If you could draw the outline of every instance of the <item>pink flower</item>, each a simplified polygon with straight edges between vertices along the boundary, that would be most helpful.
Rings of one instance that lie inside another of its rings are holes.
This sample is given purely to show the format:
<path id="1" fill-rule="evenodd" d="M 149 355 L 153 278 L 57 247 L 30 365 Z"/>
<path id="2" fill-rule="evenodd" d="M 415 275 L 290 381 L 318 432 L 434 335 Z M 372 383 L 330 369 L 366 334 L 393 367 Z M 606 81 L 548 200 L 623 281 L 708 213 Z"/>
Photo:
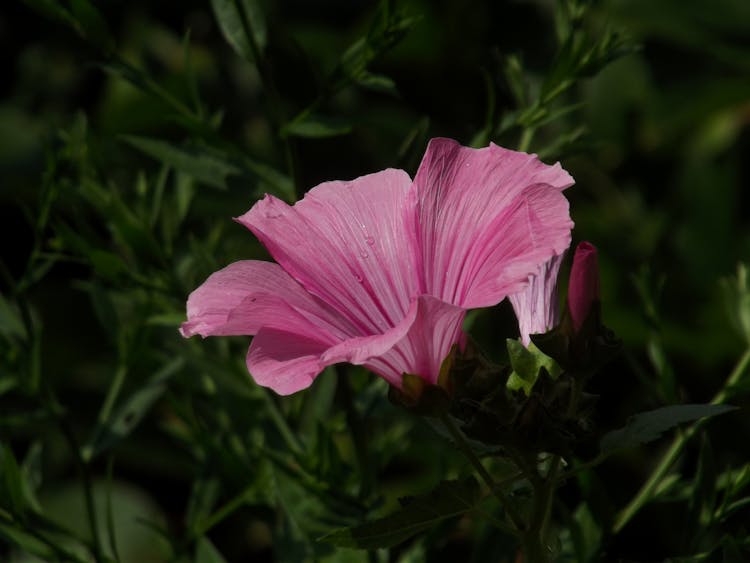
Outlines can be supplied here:
<path id="1" fill-rule="evenodd" d="M 399 388 L 403 373 L 415 374 L 432 384 L 436 383 L 440 366 L 454 344 L 465 342 L 461 325 L 467 309 L 494 305 L 508 295 L 520 291 L 542 263 L 569 246 L 572 223 L 562 190 L 574 182 L 559 164 L 547 167 L 533 155 L 506 150 L 495 145 L 482 149 L 465 148 L 448 139 L 432 139 L 413 182 L 402 170 L 389 169 L 349 181 L 326 182 L 316 187 L 292 207 L 269 194 L 236 220 L 253 231 L 278 263 L 249 260 L 236 262 L 213 274 L 187 298 L 187 321 L 181 326 L 182 335 L 255 335 L 247 355 L 247 368 L 256 382 L 286 395 L 307 387 L 326 366 L 341 362 L 363 365 Z"/>
<path id="2" fill-rule="evenodd" d="M 568 297 L 568 309 L 570 313 L 574 332 L 578 333 L 581 329 L 592 308 L 594 302 L 599 300 L 600 295 L 597 250 L 591 243 L 585 241 L 578 244 L 575 252 L 569 280 Z"/>
<path id="3" fill-rule="evenodd" d="M 557 290 L 557 278 L 564 254 L 554 256 L 539 266 L 537 272 L 529 277 L 528 284 L 524 290 L 518 293 L 508 296 L 518 320 L 521 339 L 524 346 L 528 347 L 531 342 L 530 335 L 546 333 L 557 325 L 560 320 Z"/>

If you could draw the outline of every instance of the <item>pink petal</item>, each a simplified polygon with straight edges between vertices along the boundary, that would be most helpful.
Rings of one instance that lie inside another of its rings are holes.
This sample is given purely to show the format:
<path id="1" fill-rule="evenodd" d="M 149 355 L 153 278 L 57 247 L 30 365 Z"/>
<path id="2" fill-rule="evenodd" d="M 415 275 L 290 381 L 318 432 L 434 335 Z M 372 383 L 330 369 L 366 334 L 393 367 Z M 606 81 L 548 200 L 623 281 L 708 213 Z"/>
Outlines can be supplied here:
<path id="1" fill-rule="evenodd" d="M 323 358 L 326 363 L 346 362 L 365 366 L 385 379 L 393 385 L 400 387 L 402 374 L 406 373 L 418 375 L 430 383 L 436 383 L 442 361 L 448 354 L 452 346 L 457 343 L 463 346 L 465 337 L 461 327 L 466 311 L 460 308 L 423 294 L 413 302 L 404 319 L 395 327 L 382 335 L 351 339 L 332 348 L 325 353 Z"/>
<path id="2" fill-rule="evenodd" d="M 307 289 L 347 320 L 349 336 L 364 336 L 383 333 L 401 322 L 408 310 L 410 302 L 418 293 L 418 280 L 413 263 L 415 233 L 413 209 L 409 193 L 411 183 L 407 174 L 399 170 L 387 170 L 346 182 L 326 182 L 309 191 L 304 199 L 291 206 L 272 196 L 267 196 L 237 220 L 255 233 L 282 267 Z"/>
<path id="3" fill-rule="evenodd" d="M 283 395 L 292 393 L 309 386 L 315 378 L 326 366 L 342 362 L 364 365 L 394 385 L 400 386 L 402 373 L 416 374 L 431 383 L 436 383 L 442 361 L 456 342 L 463 346 L 465 338 L 461 328 L 466 311 L 428 296 L 421 296 L 412 303 L 405 318 L 396 326 L 380 335 L 350 338 L 333 346 L 312 334 L 301 334 L 275 328 L 263 327 L 254 338 L 247 356 L 248 370 L 256 382 Z"/>
<path id="4" fill-rule="evenodd" d="M 183 336 L 188 337 L 198 333 L 203 336 L 218 335 L 255 335 L 263 326 L 284 328 L 302 333 L 325 335 L 331 342 L 336 337 L 343 337 L 342 326 L 346 322 L 320 304 L 278 265 L 271 262 L 249 260 L 236 262 L 214 273 L 199 287 L 190 294 L 187 304 L 187 320 L 180 329 Z"/>
<path id="5" fill-rule="evenodd" d="M 449 139 L 434 139 L 430 143 L 415 179 L 420 244 L 424 262 L 424 285 L 427 293 L 466 308 L 494 305 L 509 294 L 521 290 L 540 263 L 561 252 L 569 245 L 571 224 L 566 200 L 560 192 L 574 182 L 559 164 L 548 166 L 539 161 L 536 156 L 504 149 L 495 145 L 482 149 L 466 148 Z"/>
<path id="6" fill-rule="evenodd" d="M 529 277 L 529 284 L 523 291 L 508 296 L 518 319 L 521 340 L 526 347 L 531 343 L 530 335 L 548 332 L 559 323 L 559 310 L 557 290 L 557 278 L 564 255 L 556 255 L 539 267 L 537 273 Z"/>
<path id="7" fill-rule="evenodd" d="M 273 328 L 264 327 L 254 337 L 247 354 L 246 363 L 249 372 L 257 384 L 270 388 L 281 395 L 288 395 L 308 387 L 319 373 L 326 367 L 320 360 L 321 354 L 328 348 L 328 344 L 308 335 L 303 335 Z"/>

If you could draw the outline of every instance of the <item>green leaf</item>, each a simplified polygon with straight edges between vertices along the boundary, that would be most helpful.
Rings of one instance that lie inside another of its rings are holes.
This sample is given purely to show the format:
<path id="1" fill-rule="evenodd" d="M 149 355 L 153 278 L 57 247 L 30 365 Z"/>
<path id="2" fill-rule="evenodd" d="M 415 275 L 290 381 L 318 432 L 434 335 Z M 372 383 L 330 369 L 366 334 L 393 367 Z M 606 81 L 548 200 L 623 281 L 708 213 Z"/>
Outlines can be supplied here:
<path id="1" fill-rule="evenodd" d="M 665 432 L 680 424 L 726 413 L 736 409 L 736 407 L 727 405 L 697 404 L 688 404 L 663 407 L 632 416 L 623 428 L 607 433 L 602 439 L 600 445 L 601 452 L 605 453 L 637 446 L 658 439 Z"/>
<path id="2" fill-rule="evenodd" d="M 10 447 L 0 443 L 0 506 L 8 510 L 19 518 L 24 518 L 33 513 L 41 513 L 41 508 L 34 493 L 33 487 L 28 478 L 29 474 L 26 468 L 20 467 Z M 29 452 L 31 456 L 36 455 L 33 450 Z"/>
<path id="3" fill-rule="evenodd" d="M 507 339 L 506 344 L 513 371 L 508 378 L 507 388 L 516 391 L 522 388 L 526 395 L 529 395 L 543 367 L 551 377 L 556 378 L 562 371 L 558 364 L 551 358 L 545 354 L 532 342 L 526 348 L 518 339 Z"/>
<path id="4" fill-rule="evenodd" d="M 337 118 L 318 115 L 308 115 L 304 119 L 293 121 L 284 126 L 281 134 L 306 138 L 321 138 L 337 136 L 347 134 L 352 131 L 352 125 L 344 120 Z"/>
<path id="5" fill-rule="evenodd" d="M 76 21 L 72 14 L 62 6 L 59 0 L 23 0 L 25 4 L 46 17 L 53 19 L 66 24 L 72 27 L 75 27 Z"/>
<path id="6" fill-rule="evenodd" d="M 724 299 L 727 314 L 734 329 L 749 345 L 750 343 L 750 278 L 747 265 L 740 263 L 737 267 L 737 275 L 721 280 L 721 288 Z"/>
<path id="7" fill-rule="evenodd" d="M 463 480 L 443 481 L 430 493 L 410 498 L 400 510 L 383 518 L 364 524 L 331 532 L 319 539 L 337 546 L 361 549 L 369 549 L 389 548 L 399 544 L 413 536 L 432 527 L 445 519 L 461 515 L 474 509 L 479 501 L 479 485 L 472 476 Z"/>
<path id="8" fill-rule="evenodd" d="M 227 178 L 234 176 L 242 175 L 242 169 L 224 155 L 207 147 L 199 147 L 179 146 L 162 140 L 126 135 L 121 138 L 132 146 L 150 156 L 192 177 L 196 180 L 208 186 L 220 189 L 228 189 Z"/>
<path id="9" fill-rule="evenodd" d="M 22 530 L 11 525 L 0 522 L 0 537 L 6 544 L 17 546 L 26 553 L 35 555 L 45 561 L 61 560 L 55 557 L 56 553 L 51 547 L 41 540 Z M 70 561 L 81 561 L 77 558 L 71 558 Z"/>
<path id="10" fill-rule="evenodd" d="M 22 338 L 26 338 L 26 330 L 20 316 L 20 313 L 15 305 L 11 303 L 0 293 L 0 334 L 10 337 L 11 336 Z"/>
<path id="11" fill-rule="evenodd" d="M 71 12 L 77 24 L 76 28 L 83 37 L 95 45 L 104 52 L 108 53 L 114 50 L 115 43 L 111 32 L 104 18 L 99 11 L 92 3 L 87 0 L 70 0 Z"/>
<path id="12" fill-rule="evenodd" d="M 167 381 L 183 367 L 185 360 L 181 357 L 177 357 L 168 363 L 151 378 L 148 383 L 133 394 L 117 411 L 113 416 L 97 424 L 94 430 L 92 439 L 82 449 L 82 455 L 86 460 L 90 460 L 111 447 L 130 434 L 166 390 Z"/>
<path id="13" fill-rule="evenodd" d="M 587 504 L 581 503 L 573 515 L 570 530 L 576 554 L 576 560 L 581 562 L 594 561 L 600 547 L 603 536 L 600 522 L 596 518 Z"/>
<path id="14" fill-rule="evenodd" d="M 195 563 L 226 563 L 226 559 L 221 554 L 218 550 L 207 537 L 201 537 L 198 541 L 195 559 Z"/>
<path id="15" fill-rule="evenodd" d="M 390 78 L 386 76 L 375 74 L 365 71 L 363 71 L 361 75 L 356 79 L 356 83 L 360 86 L 367 89 L 394 96 L 398 96 L 398 91 L 395 82 Z"/>
<path id="16" fill-rule="evenodd" d="M 232 181 L 237 182 L 259 180 L 263 187 L 286 199 L 293 197 L 294 193 L 292 182 L 287 176 L 270 166 L 247 157 L 235 157 L 215 148 L 202 145 L 181 146 L 161 140 L 129 135 L 120 137 L 126 142 L 135 148 L 173 168 L 191 177 L 196 181 L 218 189 L 228 189 Z M 183 199 L 191 194 L 182 193 L 183 201 L 179 201 L 180 212 L 185 213 L 187 202 Z M 183 191 L 189 188 L 182 186 Z"/>
<path id="17" fill-rule="evenodd" d="M 239 55 L 251 62 L 256 61 L 264 49 L 267 42 L 267 31 L 265 19 L 259 5 L 256 0 L 211 0 L 213 12 L 225 39 Z"/>

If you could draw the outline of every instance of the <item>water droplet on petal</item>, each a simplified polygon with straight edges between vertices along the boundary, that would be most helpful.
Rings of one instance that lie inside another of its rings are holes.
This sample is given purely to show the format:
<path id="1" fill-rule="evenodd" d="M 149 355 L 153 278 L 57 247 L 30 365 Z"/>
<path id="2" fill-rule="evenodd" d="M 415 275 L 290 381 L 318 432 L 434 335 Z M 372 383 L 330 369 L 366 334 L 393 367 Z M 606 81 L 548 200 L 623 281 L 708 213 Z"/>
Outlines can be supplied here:
<path id="1" fill-rule="evenodd" d="M 360 250 L 359 255 L 360 253 L 361 258 L 366 259 L 370 256 L 369 255 L 367 251 L 363 249 L 364 250 Z"/>
<path id="2" fill-rule="evenodd" d="M 277 218 L 281 216 L 282 214 L 281 212 L 274 210 L 269 210 L 265 212 L 265 217 L 271 219 Z"/>
<path id="3" fill-rule="evenodd" d="M 375 241 L 374 237 L 370 236 L 368 236 L 365 239 L 365 243 L 366 241 L 367 245 L 372 246 L 374 245 Z"/>
<path id="4" fill-rule="evenodd" d="M 363 281 L 363 277 L 361 275 L 357 274 L 355 274 L 355 280 L 356 278 L 357 282 L 362 283 Z"/>

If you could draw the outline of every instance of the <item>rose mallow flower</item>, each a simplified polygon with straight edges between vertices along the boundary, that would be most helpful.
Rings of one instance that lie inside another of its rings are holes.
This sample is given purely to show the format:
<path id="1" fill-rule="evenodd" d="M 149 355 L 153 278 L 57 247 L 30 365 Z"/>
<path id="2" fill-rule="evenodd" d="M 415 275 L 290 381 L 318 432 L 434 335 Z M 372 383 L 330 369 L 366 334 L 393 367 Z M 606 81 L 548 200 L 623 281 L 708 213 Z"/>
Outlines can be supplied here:
<path id="1" fill-rule="evenodd" d="M 331 181 L 316 186 L 292 207 L 269 194 L 236 220 L 256 234 L 277 263 L 253 260 L 238 261 L 211 275 L 187 300 L 187 321 L 181 326 L 182 335 L 254 335 L 245 362 L 254 381 L 284 395 L 306 388 L 326 366 L 341 362 L 363 365 L 399 388 L 404 373 L 414 374 L 435 385 L 441 364 L 453 345 L 465 343 L 461 324 L 468 309 L 495 305 L 507 296 L 521 291 L 543 263 L 569 247 L 572 224 L 563 190 L 574 182 L 559 164 L 546 166 L 534 155 L 507 150 L 493 144 L 483 149 L 466 148 L 449 139 L 431 140 L 413 182 L 405 171 L 389 169 L 348 181 Z"/>

